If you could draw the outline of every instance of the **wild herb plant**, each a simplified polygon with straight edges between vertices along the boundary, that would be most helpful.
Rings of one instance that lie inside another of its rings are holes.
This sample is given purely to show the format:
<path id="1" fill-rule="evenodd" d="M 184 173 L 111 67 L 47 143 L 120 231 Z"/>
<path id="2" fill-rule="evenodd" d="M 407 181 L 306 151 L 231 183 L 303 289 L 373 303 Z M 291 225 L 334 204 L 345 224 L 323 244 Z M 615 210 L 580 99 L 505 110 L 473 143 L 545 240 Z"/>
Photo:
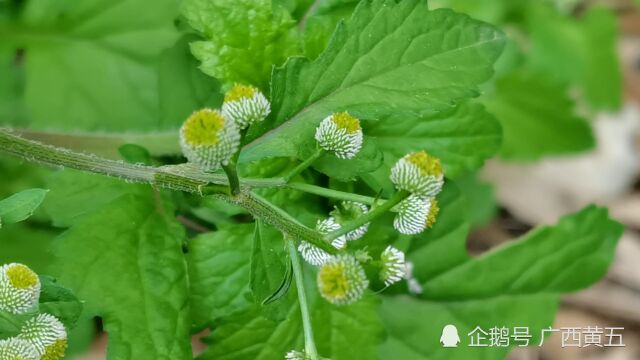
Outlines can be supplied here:
<path id="1" fill-rule="evenodd" d="M 503 359 L 510 347 L 443 349 L 438 341 L 445 325 L 455 324 L 463 335 L 479 327 L 529 327 L 532 336 L 527 345 L 538 345 L 542 328 L 551 326 L 560 295 L 591 285 L 606 272 L 622 229 L 602 208 L 591 206 L 560 220 L 557 225 L 538 228 L 512 243 L 478 257 L 469 257 L 465 241 L 480 205 L 459 185 L 495 153 L 512 154 L 514 149 L 501 147 L 502 125 L 476 97 L 503 116 L 505 108 L 487 99 L 490 82 L 506 43 L 505 34 L 496 27 L 449 9 L 433 9 L 423 0 L 304 1 L 228 0 L 184 0 L 175 26 L 176 1 L 157 0 L 151 8 L 143 0 L 63 2 L 34 1 L 6 3 L 0 34 L 7 34 L 6 47 L 24 49 L 26 82 L 13 72 L 7 84 L 24 84 L 26 93 L 10 92 L 0 110 L 18 130 L 0 129 L 0 152 L 34 163 L 74 169 L 47 175 L 44 208 L 36 217 L 64 231 L 48 243 L 55 256 L 46 269 L 68 288 L 63 296 L 40 296 L 37 312 L 56 315 L 68 329 L 93 317 L 101 317 L 109 338 L 108 359 L 192 359 L 191 336 L 209 329 L 201 359 Z M 44 190 L 32 190 L 0 201 L 0 221 L 7 224 L 25 220 L 44 199 Z M 2 313 L 8 321 L 0 323 L 2 338 L 18 336 L 23 319 Z M 36 129 L 44 127 L 86 132 L 46 133 L 24 129 L 25 124 Z M 508 131 L 512 144 L 526 144 L 530 135 Z M 27 237 L 27 230 L 2 229 L 6 237 Z M 553 141 L 533 157 L 560 152 Z M 47 307 L 47 301 L 66 305 L 55 311 Z M 15 170 L 18 165 L 5 165 L 4 174 Z"/>

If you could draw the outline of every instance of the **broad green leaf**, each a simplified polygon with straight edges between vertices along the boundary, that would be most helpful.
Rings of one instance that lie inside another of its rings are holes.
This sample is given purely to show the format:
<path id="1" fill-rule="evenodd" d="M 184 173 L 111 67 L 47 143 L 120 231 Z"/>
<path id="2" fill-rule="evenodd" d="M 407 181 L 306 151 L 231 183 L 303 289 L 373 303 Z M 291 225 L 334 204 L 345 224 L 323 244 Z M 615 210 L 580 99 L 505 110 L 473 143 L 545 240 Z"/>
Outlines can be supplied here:
<path id="1" fill-rule="evenodd" d="M 323 118 L 337 111 L 348 111 L 367 122 L 404 116 L 408 121 L 434 115 L 453 108 L 464 100 L 478 95 L 478 85 L 489 79 L 493 73 L 492 66 L 502 49 L 504 41 L 503 36 L 497 29 L 448 10 L 429 11 L 426 1 L 410 0 L 399 2 L 389 0 L 362 1 L 350 20 L 338 27 L 329 46 L 321 56 L 312 62 L 302 58 L 291 58 L 283 68 L 275 70 L 272 81 L 273 115 L 249 133 L 255 139 L 246 147 L 242 158 L 246 161 L 267 157 L 286 156 L 307 157 L 313 150 L 315 128 Z"/>
<path id="2" fill-rule="evenodd" d="M 159 96 L 160 116 L 162 120 L 162 127 L 173 127 L 185 121 L 192 112 L 204 107 L 217 108 L 222 104 L 222 96 L 219 82 L 203 73 L 197 68 L 198 62 L 192 55 L 189 47 L 189 43 L 196 40 L 197 36 L 190 34 L 179 39 L 174 46 L 163 53 L 159 64 Z M 176 137 L 175 144 L 179 143 Z"/>
<path id="3" fill-rule="evenodd" d="M 585 287 L 599 280 L 606 272 L 612 260 L 616 244 L 624 228 L 618 223 L 608 218 L 606 209 L 590 206 L 578 213 L 563 217 L 557 225 L 540 227 L 514 242 L 501 247 L 481 257 L 467 261 L 435 277 L 425 278 L 424 296 L 431 299 L 471 299 L 524 294 L 571 292 Z"/>
<path id="4" fill-rule="evenodd" d="M 495 154 L 499 149 L 501 142 L 501 130 L 500 125 L 492 115 L 486 112 L 482 105 L 471 103 L 464 103 L 457 108 L 434 116 L 425 116 L 418 119 L 413 119 L 398 115 L 391 116 L 369 124 L 365 127 L 365 133 L 376 138 L 376 142 L 384 154 L 385 166 L 380 169 L 388 176 L 389 170 L 398 159 L 413 151 L 424 150 L 441 160 L 447 177 L 455 177 L 468 170 L 476 169 L 482 166 L 484 160 Z"/>
<path id="5" fill-rule="evenodd" d="M 280 6 L 286 9 L 296 19 L 301 20 L 306 15 L 308 11 L 313 11 L 312 5 L 314 4 L 314 0 L 272 0 L 273 7 Z"/>
<path id="6" fill-rule="evenodd" d="M 146 130 L 159 128 L 159 102 L 157 62 L 162 51 L 173 44 L 178 35 L 172 22 L 178 13 L 178 0 L 161 0 L 154 2 L 153 11 L 149 11 L 149 2 L 142 0 L 127 0 L 115 2 L 108 0 L 89 0 L 70 3 L 59 0 L 31 0 L 26 2 L 19 23 L 1 36 L 7 45 L 24 49 L 25 85 L 25 104 L 33 127 L 73 130 Z M 170 124 L 171 129 L 177 124 Z"/>
<path id="7" fill-rule="evenodd" d="M 10 224 L 22 221 L 30 217 L 43 201 L 48 191 L 43 189 L 28 189 L 30 190 L 25 190 L 0 201 L 0 229 L 5 224 Z"/>
<path id="8" fill-rule="evenodd" d="M 388 333 L 387 339 L 380 348 L 379 359 L 426 360 L 504 360 L 511 347 L 483 347 L 479 348 L 469 347 L 470 339 L 468 335 L 477 325 L 486 331 L 494 327 L 518 327 L 529 326 L 531 337 L 529 345 L 533 347 L 539 345 L 541 340 L 541 329 L 552 325 L 558 304 L 557 296 L 548 294 L 535 294 L 523 296 L 509 296 L 478 300 L 442 302 L 422 301 L 404 296 L 385 299 L 381 308 L 381 315 Z M 461 342 L 457 348 L 444 348 L 440 342 L 443 329 L 448 324 L 456 326 Z M 521 344 L 510 341 L 514 345 Z"/>
<path id="9" fill-rule="evenodd" d="M 532 43 L 530 57 L 533 65 L 545 71 L 554 79 L 577 85 L 586 99 L 594 108 L 612 110 L 619 108 L 622 102 L 622 77 L 616 49 L 618 34 L 615 15 L 607 9 L 595 7 L 587 11 L 581 19 L 562 16 L 549 6 L 534 2 L 528 11 L 529 17 L 528 29 L 531 34 Z"/>
<path id="10" fill-rule="evenodd" d="M 44 210 L 49 216 L 53 225 L 57 227 L 68 227 L 82 220 L 83 216 L 91 215 L 124 194 L 136 194 L 142 196 L 148 195 L 148 188 L 141 186 L 133 186 L 118 179 L 106 178 L 98 175 L 71 170 L 67 170 L 55 173 L 48 177 L 47 185 L 51 190 L 43 206 Z"/>
<path id="11" fill-rule="evenodd" d="M 85 303 L 88 314 L 102 317 L 106 331 L 109 335 L 108 359 L 191 359 L 190 325 L 186 265 L 182 251 L 183 229 L 173 218 L 171 207 L 153 194 L 153 190 L 145 186 L 128 185 L 147 189 L 145 194 L 124 193 L 98 209 L 84 215 L 56 241 L 55 252 L 57 256 L 55 267 L 60 283 L 72 289 Z"/>
<path id="12" fill-rule="evenodd" d="M 206 340 L 210 347 L 198 358 L 202 360 L 214 359 L 219 360 L 262 360 L 281 359 L 290 350 L 304 350 L 300 310 L 297 304 L 289 308 L 288 315 L 283 321 L 275 321 L 261 315 L 256 311 L 249 311 L 226 318 L 217 323 L 212 334 Z M 335 360 L 361 360 L 375 358 L 378 343 L 382 340 L 382 330 L 378 314 L 378 300 L 370 294 L 354 305 L 338 307 L 327 303 L 311 288 L 310 292 L 315 303 L 311 314 L 318 352 L 321 356 Z"/>
<path id="13" fill-rule="evenodd" d="M 38 273 L 45 271 L 52 260 L 50 249 L 52 242 L 59 232 L 51 229 L 34 226 L 33 227 L 26 223 L 20 223 L 0 229 L 0 260 L 0 264 L 10 263 L 15 262 L 24 264 L 28 266 Z"/>
<path id="14" fill-rule="evenodd" d="M 557 225 L 538 228 L 522 238 L 477 258 L 468 257 L 454 264 L 432 268 L 418 267 L 415 275 L 424 283 L 422 300 L 399 297 L 386 299 L 382 309 L 382 315 L 390 335 L 388 341 L 380 348 L 383 355 L 395 354 L 404 359 L 503 359 L 508 348 L 485 351 L 467 347 L 469 340 L 466 335 L 478 325 L 488 331 L 491 327 L 529 327 L 533 346 L 541 341 L 541 329 L 551 327 L 560 294 L 577 290 L 595 282 L 603 276 L 612 260 L 616 243 L 623 230 L 622 225 L 608 218 L 606 209 L 591 206 L 578 213 L 562 218 Z M 429 259 L 435 261 L 451 253 L 452 249 L 430 245 L 435 242 L 444 243 L 459 250 L 460 245 L 464 245 L 466 231 L 444 241 L 435 236 L 424 246 L 412 250 L 409 257 L 417 266 Z M 448 324 L 454 324 L 458 329 L 462 344 L 456 349 L 443 348 L 439 343 L 442 328 Z M 454 225 L 445 226 L 454 229 Z"/>
<path id="15" fill-rule="evenodd" d="M 503 158 L 513 160 L 535 160 L 545 156 L 580 152 L 592 148 L 595 142 L 590 125 L 583 119 L 574 114 L 574 104 L 568 97 L 566 88 L 548 81 L 545 77 L 526 71 L 518 71 L 503 77 L 497 81 L 495 91 L 484 100 L 490 112 L 496 115 L 502 125 L 503 131 L 503 144 L 500 154 Z"/>
<path id="16" fill-rule="evenodd" d="M 250 281 L 250 261 L 254 228 L 254 224 L 244 224 L 224 227 L 214 232 L 203 234 L 189 241 L 189 251 L 187 255 L 191 293 L 190 298 L 193 321 L 197 329 L 203 328 L 216 319 L 228 314 L 248 308 L 252 304 L 249 285 Z"/>
<path id="17" fill-rule="evenodd" d="M 467 218 L 473 229 L 487 224 L 494 218 L 498 210 L 498 205 L 495 197 L 493 185 L 480 179 L 478 174 L 474 173 L 468 173 L 456 179 L 456 183 L 465 199 L 467 206 Z"/>
<path id="18" fill-rule="evenodd" d="M 203 72 L 220 80 L 224 85 L 229 86 L 236 82 L 252 84 L 267 92 L 272 67 L 282 65 L 287 57 L 299 53 L 298 35 L 295 23 L 284 9 L 277 6 L 273 7 L 270 0 L 188 0 L 183 3 L 182 12 L 191 26 L 201 34 L 204 40 L 191 42 L 191 50 L 195 57 L 203 63 L 200 67 Z"/>
<path id="19" fill-rule="evenodd" d="M 0 83 L 0 124 L 9 124 L 13 126 L 19 126 L 24 124 L 26 116 L 22 96 L 24 89 L 24 78 L 23 67 L 19 64 L 17 52 L 12 49 L 4 49 L 0 44 L 0 77 L 2 80 Z M 2 13 L 1 3 L 0 5 L 0 13 Z"/>

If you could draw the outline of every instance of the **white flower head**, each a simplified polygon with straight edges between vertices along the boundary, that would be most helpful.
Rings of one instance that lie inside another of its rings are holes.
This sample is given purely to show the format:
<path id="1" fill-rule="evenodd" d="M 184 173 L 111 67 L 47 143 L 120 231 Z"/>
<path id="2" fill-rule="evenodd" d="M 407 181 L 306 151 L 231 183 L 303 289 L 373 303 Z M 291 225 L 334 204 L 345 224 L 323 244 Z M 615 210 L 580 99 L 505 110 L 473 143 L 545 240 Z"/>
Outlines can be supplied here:
<path id="1" fill-rule="evenodd" d="M 398 160 L 391 170 L 391 180 L 398 189 L 407 191 L 417 195 L 428 197 L 432 197 L 438 194 L 442 189 L 444 182 L 444 178 L 442 168 L 439 159 L 429 155 L 423 151 L 411 153 Z"/>
<path id="2" fill-rule="evenodd" d="M 67 333 L 63 324 L 55 317 L 49 314 L 40 314 L 26 321 L 23 326 L 19 337 L 29 342 L 35 349 L 38 354 L 42 359 L 53 360 L 63 359 L 67 346 Z"/>
<path id="3" fill-rule="evenodd" d="M 34 347 L 28 342 L 22 339 L 18 338 L 10 338 L 8 339 L 0 340 L 0 360 L 40 360 L 40 357 Z"/>
<path id="4" fill-rule="evenodd" d="M 335 218 L 339 225 L 345 224 L 362 216 L 368 212 L 369 208 L 364 204 L 352 201 L 342 201 L 330 214 Z M 363 237 L 369 227 L 369 223 L 367 223 L 344 235 L 346 240 L 349 241 L 357 240 Z"/>
<path id="5" fill-rule="evenodd" d="M 380 277 L 387 287 L 405 278 L 406 274 L 405 254 L 401 251 L 394 247 L 388 246 L 381 255 L 382 268 L 380 272 Z"/>
<path id="6" fill-rule="evenodd" d="M 396 230 L 402 234 L 409 235 L 413 235 L 421 233 L 426 229 L 432 227 L 436 220 L 439 209 L 436 199 L 415 195 L 410 195 L 398 205 L 398 213 L 394 219 L 393 225 Z"/>
<path id="7" fill-rule="evenodd" d="M 363 142 L 363 135 L 359 120 L 346 112 L 339 112 L 331 115 L 324 119 L 316 129 L 315 138 L 321 148 L 327 151 L 332 152 L 340 159 L 352 159 L 361 150 Z"/>
<path id="8" fill-rule="evenodd" d="M 310 264 L 316 266 L 320 266 L 334 258 L 333 255 L 329 254 L 324 250 L 310 243 L 305 241 L 301 241 L 298 247 L 298 250 L 305 261 Z"/>
<path id="9" fill-rule="evenodd" d="M 304 352 L 294 351 L 296 350 L 291 350 L 286 354 L 284 359 L 287 360 L 307 360 L 308 358 L 305 354 Z"/>
<path id="10" fill-rule="evenodd" d="M 334 231 L 339 230 L 341 226 L 337 222 L 334 217 L 331 217 L 318 221 L 316 225 L 316 230 L 320 233 L 324 235 L 328 234 Z M 347 237 L 346 235 L 342 235 L 332 241 L 331 245 L 338 249 L 343 249 L 346 245 Z"/>
<path id="11" fill-rule="evenodd" d="M 207 109 L 203 109 L 193 113 L 185 122 L 180 129 L 180 144 L 184 155 L 191 162 L 196 164 L 204 171 L 213 171 L 218 169 L 222 165 L 227 165 L 232 156 L 236 153 L 240 145 L 240 133 L 238 128 L 234 122 L 226 119 L 218 110 Z"/>
<path id="12" fill-rule="evenodd" d="M 232 120 L 240 129 L 244 129 L 256 122 L 262 121 L 270 114 L 270 104 L 266 97 L 255 87 L 246 85 L 236 84 L 225 95 L 222 107 L 222 114 L 228 119 Z"/>
<path id="13" fill-rule="evenodd" d="M 360 299 L 363 295 L 369 284 L 369 282 L 362 266 L 355 257 L 348 255 L 338 255 L 320 267 L 317 277 L 318 288 L 321 295 L 328 301 L 337 305 L 345 305 L 353 303 Z"/>
<path id="14" fill-rule="evenodd" d="M 23 314 L 36 307 L 39 301 L 41 284 L 37 274 L 28 267 L 22 264 L 12 263 L 0 267 L 0 310 L 15 314 Z"/>

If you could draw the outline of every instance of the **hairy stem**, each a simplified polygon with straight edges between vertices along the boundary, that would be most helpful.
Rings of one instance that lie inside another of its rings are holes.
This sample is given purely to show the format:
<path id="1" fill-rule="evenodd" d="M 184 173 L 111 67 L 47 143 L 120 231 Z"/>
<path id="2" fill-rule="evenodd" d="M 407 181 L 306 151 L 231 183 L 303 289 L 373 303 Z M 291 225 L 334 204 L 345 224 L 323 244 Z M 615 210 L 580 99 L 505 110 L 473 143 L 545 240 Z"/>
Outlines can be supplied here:
<path id="1" fill-rule="evenodd" d="M 329 243 L 335 239 L 352 231 L 357 229 L 367 223 L 384 214 L 410 195 L 410 193 L 406 191 L 402 190 L 395 193 L 390 199 L 379 205 L 374 207 L 368 212 L 362 216 L 344 225 L 339 229 L 328 234 L 324 238 Z"/>
<path id="2" fill-rule="evenodd" d="M 284 176 L 285 181 L 288 182 L 293 178 L 301 173 L 306 169 L 311 166 L 314 162 L 322 156 L 325 151 L 320 148 L 318 148 L 311 156 L 297 166 L 290 172 Z"/>
<path id="3" fill-rule="evenodd" d="M 262 219 L 285 234 L 298 239 L 303 239 L 331 253 L 337 250 L 324 241 L 319 233 L 301 224 L 281 209 L 250 191 L 250 185 L 253 181 L 263 183 L 257 179 L 247 181 L 248 185 L 235 196 L 229 196 L 228 191 L 228 183 L 227 179 L 216 174 L 205 174 L 190 167 L 173 166 L 165 167 L 154 167 L 129 164 L 121 161 L 116 161 L 70 151 L 65 149 L 57 148 L 25 139 L 13 134 L 8 129 L 0 129 L 0 153 L 5 153 L 29 161 L 57 167 L 67 167 L 75 169 L 119 178 L 131 182 L 146 183 L 159 188 L 196 193 L 203 195 L 213 195 L 224 201 L 238 205 L 244 208 L 257 218 Z"/>
<path id="4" fill-rule="evenodd" d="M 305 355 L 313 360 L 317 360 L 319 359 L 314 339 L 312 324 L 304 286 L 304 277 L 301 263 L 296 248 L 294 240 L 290 238 L 285 238 L 292 263 L 293 271 L 297 289 L 297 293 L 300 307 L 304 334 L 305 342 Z"/>

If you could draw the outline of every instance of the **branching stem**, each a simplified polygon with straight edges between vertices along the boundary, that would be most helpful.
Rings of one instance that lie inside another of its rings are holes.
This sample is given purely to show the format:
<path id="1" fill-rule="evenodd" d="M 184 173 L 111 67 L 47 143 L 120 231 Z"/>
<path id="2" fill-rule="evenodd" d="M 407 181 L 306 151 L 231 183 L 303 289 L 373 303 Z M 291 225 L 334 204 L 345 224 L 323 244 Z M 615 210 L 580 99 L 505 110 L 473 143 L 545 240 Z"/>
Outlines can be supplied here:
<path id="1" fill-rule="evenodd" d="M 390 199 L 379 205 L 374 207 L 368 212 L 362 216 L 344 225 L 339 229 L 328 234 L 323 238 L 329 243 L 339 237 L 359 228 L 365 224 L 370 222 L 390 210 L 396 205 L 409 196 L 409 192 L 401 190 L 395 193 Z"/>

